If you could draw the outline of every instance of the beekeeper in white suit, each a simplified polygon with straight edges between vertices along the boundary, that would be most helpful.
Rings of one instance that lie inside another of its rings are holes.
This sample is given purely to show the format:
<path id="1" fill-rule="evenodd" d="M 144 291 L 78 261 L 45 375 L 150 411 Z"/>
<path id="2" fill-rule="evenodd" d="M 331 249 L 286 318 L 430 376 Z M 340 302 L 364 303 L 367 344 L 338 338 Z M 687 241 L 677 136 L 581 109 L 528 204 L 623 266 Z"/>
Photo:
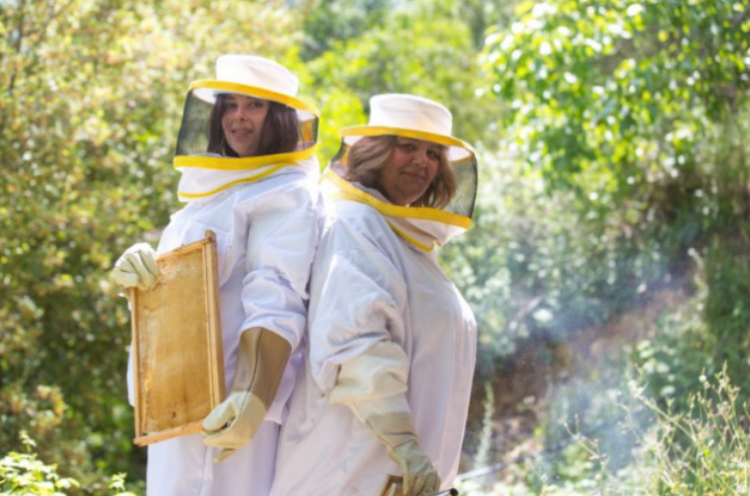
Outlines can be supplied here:
<path id="1" fill-rule="evenodd" d="M 173 166 L 182 173 L 177 194 L 187 205 L 172 216 L 155 252 L 162 253 L 203 238 L 206 228 L 215 231 L 217 238 L 222 336 L 228 397 L 203 420 L 203 433 L 180 437 L 148 446 L 147 494 L 151 496 L 268 495 L 273 474 L 278 432 L 295 379 L 295 365 L 299 363 L 298 348 L 306 326 L 307 285 L 318 236 L 318 167 L 315 157 L 318 110 L 297 97 L 298 79 L 280 64 L 258 56 L 226 55 L 217 59 L 217 79 L 192 82 L 186 102 Z M 153 249 L 141 242 L 127 251 L 117 262 L 112 277 L 124 287 L 150 287 L 158 278 Z"/>
<path id="2" fill-rule="evenodd" d="M 282 429 L 272 496 L 377 496 L 383 493 L 390 476 L 403 477 L 403 495 L 427 495 L 449 487 L 458 467 L 475 363 L 476 323 L 470 308 L 437 263 L 435 249 L 469 227 L 475 198 L 477 170 L 472 147 L 452 136 L 451 112 L 437 102 L 410 95 L 386 94 L 371 98 L 369 125 L 342 129 L 343 148 L 332 162 L 321 184 L 327 203 L 327 221 L 313 267 L 309 319 L 309 360 L 292 397 L 289 416 Z"/>

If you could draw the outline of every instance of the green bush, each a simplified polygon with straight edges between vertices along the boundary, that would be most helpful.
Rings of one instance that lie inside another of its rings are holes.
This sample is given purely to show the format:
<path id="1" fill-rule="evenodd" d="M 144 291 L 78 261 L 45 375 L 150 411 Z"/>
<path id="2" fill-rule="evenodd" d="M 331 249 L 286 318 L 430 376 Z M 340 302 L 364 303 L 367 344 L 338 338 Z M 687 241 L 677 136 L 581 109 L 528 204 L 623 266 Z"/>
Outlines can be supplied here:
<path id="1" fill-rule="evenodd" d="M 63 496 L 67 494 L 82 494 L 101 493 L 97 489 L 83 487 L 76 479 L 63 477 L 58 474 L 56 465 L 49 465 L 39 460 L 35 451 L 37 447 L 35 442 L 24 432 L 20 432 L 20 438 L 26 449 L 26 454 L 12 451 L 4 455 L 0 462 L 0 494 L 24 496 L 31 495 L 54 496 Z M 117 474 L 110 478 L 106 494 L 110 496 L 137 496 L 132 492 L 126 491 L 124 486 L 125 474 Z"/>
<path id="2" fill-rule="evenodd" d="M 648 389 L 635 380 L 631 381 L 627 401 L 615 401 L 611 403 L 621 409 L 621 421 L 613 425 L 611 435 L 628 440 L 626 445 L 620 444 L 614 452 L 603 443 L 602 429 L 592 433 L 568 434 L 569 442 L 556 449 L 549 449 L 507 468 L 502 482 L 483 488 L 476 483 L 466 482 L 460 487 L 470 496 L 542 495 L 573 496 L 596 494 L 604 496 L 656 496 L 734 495 L 746 494 L 750 484 L 750 452 L 747 429 L 748 403 L 740 401 L 739 388 L 732 385 L 725 368 L 713 376 L 698 376 L 702 390 L 687 395 L 686 406 L 679 409 L 647 394 Z M 615 463 L 612 454 L 621 460 Z"/>
<path id="3" fill-rule="evenodd" d="M 534 347 L 551 347 L 570 341 L 578 332 L 606 323 L 622 312 L 647 301 L 657 288 L 681 283 L 682 274 L 691 268 L 685 265 L 675 272 L 670 259 L 664 252 L 663 239 L 652 231 L 630 232 L 614 219 L 608 219 L 598 214 L 583 215 L 578 210 L 575 195 L 563 192 L 548 193 L 543 177 L 532 171 L 517 168 L 514 162 L 501 159 L 509 150 L 503 149 L 499 152 L 484 151 L 480 156 L 484 168 L 473 227 L 467 236 L 455 240 L 441 250 L 441 258 L 451 278 L 455 281 L 474 309 L 479 322 L 479 371 L 485 377 L 505 368 L 519 344 L 525 342 Z"/>
<path id="4" fill-rule="evenodd" d="M 233 3 L 229 2 L 53 0 L 0 3 L 0 151 L 4 168 L 0 180 L 0 447 L 18 450 L 23 429 L 37 440 L 40 459 L 58 466 L 62 474 L 78 479 L 86 490 L 99 494 L 106 490 L 109 472 L 126 472 L 141 479 L 145 453 L 133 448 L 133 414 L 126 402 L 125 373 L 130 334 L 126 304 L 106 278 L 115 259 L 127 247 L 167 223 L 169 212 L 177 208 L 174 187 L 178 176 L 170 165 L 188 82 L 213 75 L 215 58 L 219 53 L 257 51 L 281 58 L 289 50 L 298 27 L 282 1 Z M 264 26 L 251 37 L 237 37 L 249 26 Z"/>
<path id="5" fill-rule="evenodd" d="M 629 475 L 640 480 L 638 494 L 656 494 L 668 496 L 691 496 L 697 494 L 729 495 L 746 493 L 750 485 L 750 475 L 747 470 L 750 460 L 746 421 L 748 413 L 748 403 L 739 400 L 739 388 L 732 385 L 725 369 L 713 376 L 700 376 L 702 390 L 689 396 L 687 408 L 677 412 L 672 407 L 663 408 L 656 400 L 643 395 L 639 396 L 646 407 L 656 414 L 658 423 L 641 438 L 641 449 Z"/>

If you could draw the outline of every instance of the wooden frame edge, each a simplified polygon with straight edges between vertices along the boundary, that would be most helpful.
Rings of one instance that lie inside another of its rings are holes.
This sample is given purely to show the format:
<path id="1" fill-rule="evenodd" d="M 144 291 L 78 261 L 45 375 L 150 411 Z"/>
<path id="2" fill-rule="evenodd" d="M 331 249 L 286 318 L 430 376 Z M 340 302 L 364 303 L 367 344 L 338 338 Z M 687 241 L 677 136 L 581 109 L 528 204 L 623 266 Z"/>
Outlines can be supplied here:
<path id="1" fill-rule="evenodd" d="M 202 431 L 202 422 L 196 422 L 191 424 L 151 434 L 142 435 L 134 439 L 134 443 L 140 446 L 146 446 L 153 443 L 164 440 L 183 435 L 196 433 Z"/>
<path id="2" fill-rule="evenodd" d="M 204 256 L 206 272 L 205 276 L 208 289 L 207 312 L 209 318 L 208 327 L 208 339 L 212 346 L 210 348 L 216 350 L 217 354 L 209 356 L 210 363 L 212 408 L 221 403 L 225 397 L 225 389 L 223 373 L 224 369 L 223 356 L 223 345 L 221 331 L 219 298 L 218 265 L 218 257 L 216 249 L 216 236 L 214 232 L 206 229 L 204 238 L 206 242 L 203 254 Z"/>
<path id="3" fill-rule="evenodd" d="M 137 288 L 129 288 L 129 300 L 131 307 L 131 319 L 132 351 L 133 355 L 132 360 L 134 402 L 135 428 L 135 435 L 136 439 L 143 435 L 143 431 L 141 422 L 142 410 L 140 390 L 140 347 L 137 326 L 138 319 L 137 292 Z"/>

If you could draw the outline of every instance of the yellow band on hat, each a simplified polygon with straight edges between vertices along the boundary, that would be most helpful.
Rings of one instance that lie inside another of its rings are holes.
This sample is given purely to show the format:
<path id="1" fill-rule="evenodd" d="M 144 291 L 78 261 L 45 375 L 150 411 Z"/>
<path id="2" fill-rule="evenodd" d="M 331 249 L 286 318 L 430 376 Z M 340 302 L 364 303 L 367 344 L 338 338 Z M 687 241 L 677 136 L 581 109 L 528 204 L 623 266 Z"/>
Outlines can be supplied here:
<path id="1" fill-rule="evenodd" d="M 261 98 L 275 101 L 297 109 L 309 112 L 319 117 L 320 113 L 315 105 L 299 98 L 258 87 L 223 81 L 213 80 L 199 80 L 190 84 L 189 91 L 196 89 L 205 88 L 213 89 L 242 94 L 247 94 Z"/>
<path id="2" fill-rule="evenodd" d="M 381 126 L 364 126 L 350 126 L 341 129 L 340 134 L 341 138 L 356 136 L 370 136 L 393 135 L 422 140 L 465 149 L 472 155 L 476 155 L 474 149 L 467 143 L 457 138 L 445 135 L 410 129 Z"/>

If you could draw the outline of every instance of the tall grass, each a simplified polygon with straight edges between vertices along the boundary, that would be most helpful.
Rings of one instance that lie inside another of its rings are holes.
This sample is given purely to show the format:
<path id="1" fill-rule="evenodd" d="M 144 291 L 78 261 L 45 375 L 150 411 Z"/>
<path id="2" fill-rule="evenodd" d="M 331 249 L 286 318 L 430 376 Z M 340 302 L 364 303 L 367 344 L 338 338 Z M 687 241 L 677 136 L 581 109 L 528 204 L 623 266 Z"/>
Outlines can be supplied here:
<path id="1" fill-rule="evenodd" d="M 602 453 L 600 435 L 571 434 L 570 441 L 562 450 L 541 452 L 532 463 L 525 462 L 508 468 L 517 472 L 513 478 L 504 473 L 503 482 L 481 488 L 475 483 L 462 487 L 466 496 L 525 496 L 529 495 L 560 496 L 596 495 L 607 496 L 737 496 L 750 494 L 750 447 L 748 443 L 748 405 L 740 401 L 739 388 L 732 385 L 725 368 L 713 377 L 700 376 L 702 390 L 688 395 L 687 407 L 676 411 L 672 406 L 673 402 L 649 396 L 635 379 L 629 383 L 630 396 L 624 411 L 623 419 L 617 427 L 622 436 L 635 436 L 636 441 L 625 465 L 610 463 L 611 455 Z"/>

